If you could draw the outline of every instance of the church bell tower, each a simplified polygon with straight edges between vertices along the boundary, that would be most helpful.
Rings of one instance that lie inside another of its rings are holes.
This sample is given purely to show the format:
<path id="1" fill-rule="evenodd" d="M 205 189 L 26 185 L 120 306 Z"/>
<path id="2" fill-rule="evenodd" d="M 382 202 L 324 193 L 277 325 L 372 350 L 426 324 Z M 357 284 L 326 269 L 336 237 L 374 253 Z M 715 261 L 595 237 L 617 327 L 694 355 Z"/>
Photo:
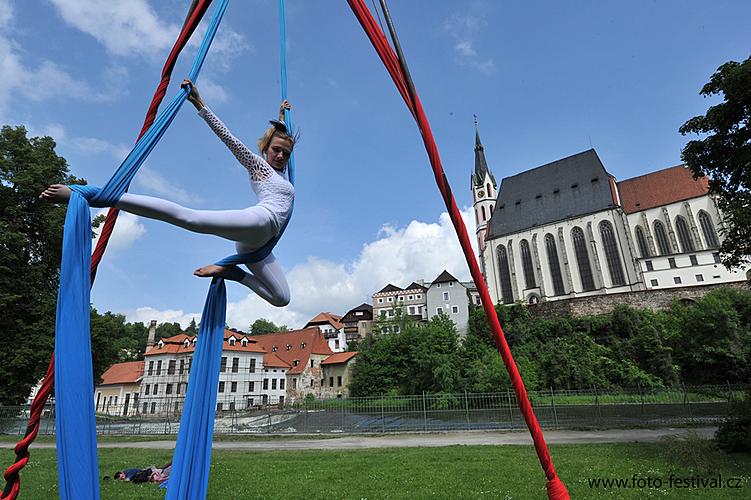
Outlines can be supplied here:
<path id="1" fill-rule="evenodd" d="M 481 142 L 477 125 L 477 118 L 475 114 L 474 118 L 475 132 L 475 161 L 474 172 L 471 176 L 471 186 L 473 198 L 473 205 L 476 224 L 476 237 L 478 242 L 479 256 L 480 263 L 484 264 L 483 254 L 485 243 L 485 238 L 492 213 L 496 202 L 497 194 L 497 185 L 495 180 L 487 165 L 483 146 Z"/>

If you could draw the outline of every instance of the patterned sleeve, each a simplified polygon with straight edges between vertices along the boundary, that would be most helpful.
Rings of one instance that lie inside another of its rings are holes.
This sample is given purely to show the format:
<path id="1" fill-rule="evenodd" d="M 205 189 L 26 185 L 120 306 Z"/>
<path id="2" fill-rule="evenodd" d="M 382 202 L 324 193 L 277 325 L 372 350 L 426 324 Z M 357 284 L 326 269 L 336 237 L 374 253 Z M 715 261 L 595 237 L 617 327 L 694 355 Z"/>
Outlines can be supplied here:
<path id="1" fill-rule="evenodd" d="M 237 159 L 248 171 L 253 181 L 263 181 L 268 179 L 273 173 L 272 167 L 261 157 L 250 150 L 238 139 L 234 136 L 217 116 L 207 107 L 203 107 L 198 113 L 207 123 L 214 132 L 225 144 Z"/>

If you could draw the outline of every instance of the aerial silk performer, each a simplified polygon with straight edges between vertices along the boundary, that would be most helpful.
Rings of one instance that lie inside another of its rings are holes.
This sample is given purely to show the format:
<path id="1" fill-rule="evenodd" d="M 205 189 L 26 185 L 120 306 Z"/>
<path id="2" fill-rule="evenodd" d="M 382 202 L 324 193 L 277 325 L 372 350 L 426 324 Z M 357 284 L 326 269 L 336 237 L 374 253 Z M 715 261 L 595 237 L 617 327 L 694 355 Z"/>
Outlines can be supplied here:
<path id="1" fill-rule="evenodd" d="M 295 190 L 289 179 L 287 165 L 292 153 L 296 139 L 289 131 L 284 121 L 284 113 L 292 108 L 287 99 L 281 103 L 278 120 L 270 120 L 271 124 L 258 141 L 259 155 L 252 151 L 233 135 L 220 119 L 205 105 L 196 86 L 186 79 L 182 86 L 190 91 L 187 98 L 212 130 L 224 143 L 249 174 L 250 184 L 258 199 L 258 203 L 245 209 L 235 210 L 194 210 L 163 199 L 148 196 L 126 193 L 114 204 L 116 208 L 137 215 L 166 222 L 196 233 L 211 234 L 235 242 L 237 254 L 251 254 L 278 236 L 290 218 L 295 194 Z M 243 262 L 250 272 L 245 272 L 235 264 L 211 264 L 197 269 L 194 274 L 201 277 L 213 277 L 217 276 L 244 284 L 265 300 L 278 307 L 288 305 L 290 298 L 289 288 L 282 269 L 273 254 L 269 254 L 257 262 Z M 71 187 L 56 184 L 50 186 L 41 194 L 41 198 L 52 203 L 67 203 L 71 194 Z"/>

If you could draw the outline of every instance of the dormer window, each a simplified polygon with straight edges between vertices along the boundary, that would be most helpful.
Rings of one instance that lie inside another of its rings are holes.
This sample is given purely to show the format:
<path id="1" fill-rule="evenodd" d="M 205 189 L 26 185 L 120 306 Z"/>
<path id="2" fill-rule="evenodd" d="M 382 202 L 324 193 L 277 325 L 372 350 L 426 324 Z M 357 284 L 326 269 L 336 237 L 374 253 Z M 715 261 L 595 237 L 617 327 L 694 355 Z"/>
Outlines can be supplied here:
<path id="1" fill-rule="evenodd" d="M 594 183 L 592 184 L 599 182 L 599 177 L 594 177 L 591 179 L 591 183 Z"/>
<path id="2" fill-rule="evenodd" d="M 192 340 L 192 344 L 195 345 L 197 341 L 197 337 L 194 337 Z"/>
<path id="3" fill-rule="evenodd" d="M 304 342 L 303 341 L 300 345 L 301 349 L 307 348 L 306 347 L 306 343 Z"/>
<path id="4" fill-rule="evenodd" d="M 241 341 L 242 346 L 245 347 L 246 347 L 248 343 L 248 339 L 247 338 L 243 338 Z"/>
<path id="5" fill-rule="evenodd" d="M 294 359 L 296 360 L 293 360 L 293 366 L 298 366 L 300 361 L 298 359 Z"/>
<path id="6" fill-rule="evenodd" d="M 286 350 L 289 351 L 291 350 L 292 346 L 291 344 L 287 344 L 286 346 Z"/>
<path id="7" fill-rule="evenodd" d="M 190 344 L 189 340 L 186 338 L 183 343 L 184 348 L 188 348 L 188 347 Z"/>
<path id="8" fill-rule="evenodd" d="M 272 346 L 272 352 L 276 352 L 277 350 L 277 346 L 273 345 L 275 346 Z"/>
<path id="9" fill-rule="evenodd" d="M 157 345 L 158 345 L 158 348 L 161 349 L 164 347 L 164 343 L 163 340 L 160 339 Z"/>
<path id="10" fill-rule="evenodd" d="M 228 342 L 230 346 L 234 346 L 236 343 L 236 339 L 234 337 L 230 337 L 228 340 Z"/>
<path id="11" fill-rule="evenodd" d="M 578 183 L 575 183 L 571 185 L 572 190 L 573 189 L 577 189 L 578 187 Z"/>

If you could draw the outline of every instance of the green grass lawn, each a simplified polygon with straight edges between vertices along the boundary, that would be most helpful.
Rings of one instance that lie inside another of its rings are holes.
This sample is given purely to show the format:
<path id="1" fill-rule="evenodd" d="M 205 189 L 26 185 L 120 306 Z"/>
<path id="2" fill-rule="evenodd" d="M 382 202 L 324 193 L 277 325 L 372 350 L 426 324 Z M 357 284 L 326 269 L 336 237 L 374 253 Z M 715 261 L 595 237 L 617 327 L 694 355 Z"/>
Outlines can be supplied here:
<path id="1" fill-rule="evenodd" d="M 308 451 L 248 452 L 215 450 L 213 457 L 208 498 L 225 499 L 263 498 L 295 499 L 456 498 L 503 498 L 508 499 L 545 498 L 544 479 L 532 447 L 522 446 L 453 446 L 440 448 L 404 448 L 345 451 Z M 557 469 L 573 498 L 642 498 L 649 497 L 734 499 L 751 497 L 751 454 L 726 455 L 713 449 L 710 442 L 690 438 L 686 441 L 639 444 L 554 445 L 551 450 Z M 22 476 L 22 498 L 40 499 L 57 497 L 55 450 L 35 450 Z M 169 460 L 171 453 L 167 451 L 128 449 L 101 449 L 99 455 L 101 475 L 109 475 L 121 468 L 159 464 Z M 742 481 L 740 489 L 679 489 L 666 487 L 671 472 L 685 478 L 694 475 L 714 477 L 721 473 L 723 478 L 737 477 Z M 136 485 L 111 481 L 102 481 L 101 497 L 105 499 L 164 498 L 164 492 L 151 485 Z M 659 478 L 665 483 L 661 488 L 629 489 L 596 489 L 589 486 L 588 478 L 631 479 L 635 473 L 638 479 Z M 3 467 L 13 459 L 12 450 L 0 450 Z"/>

